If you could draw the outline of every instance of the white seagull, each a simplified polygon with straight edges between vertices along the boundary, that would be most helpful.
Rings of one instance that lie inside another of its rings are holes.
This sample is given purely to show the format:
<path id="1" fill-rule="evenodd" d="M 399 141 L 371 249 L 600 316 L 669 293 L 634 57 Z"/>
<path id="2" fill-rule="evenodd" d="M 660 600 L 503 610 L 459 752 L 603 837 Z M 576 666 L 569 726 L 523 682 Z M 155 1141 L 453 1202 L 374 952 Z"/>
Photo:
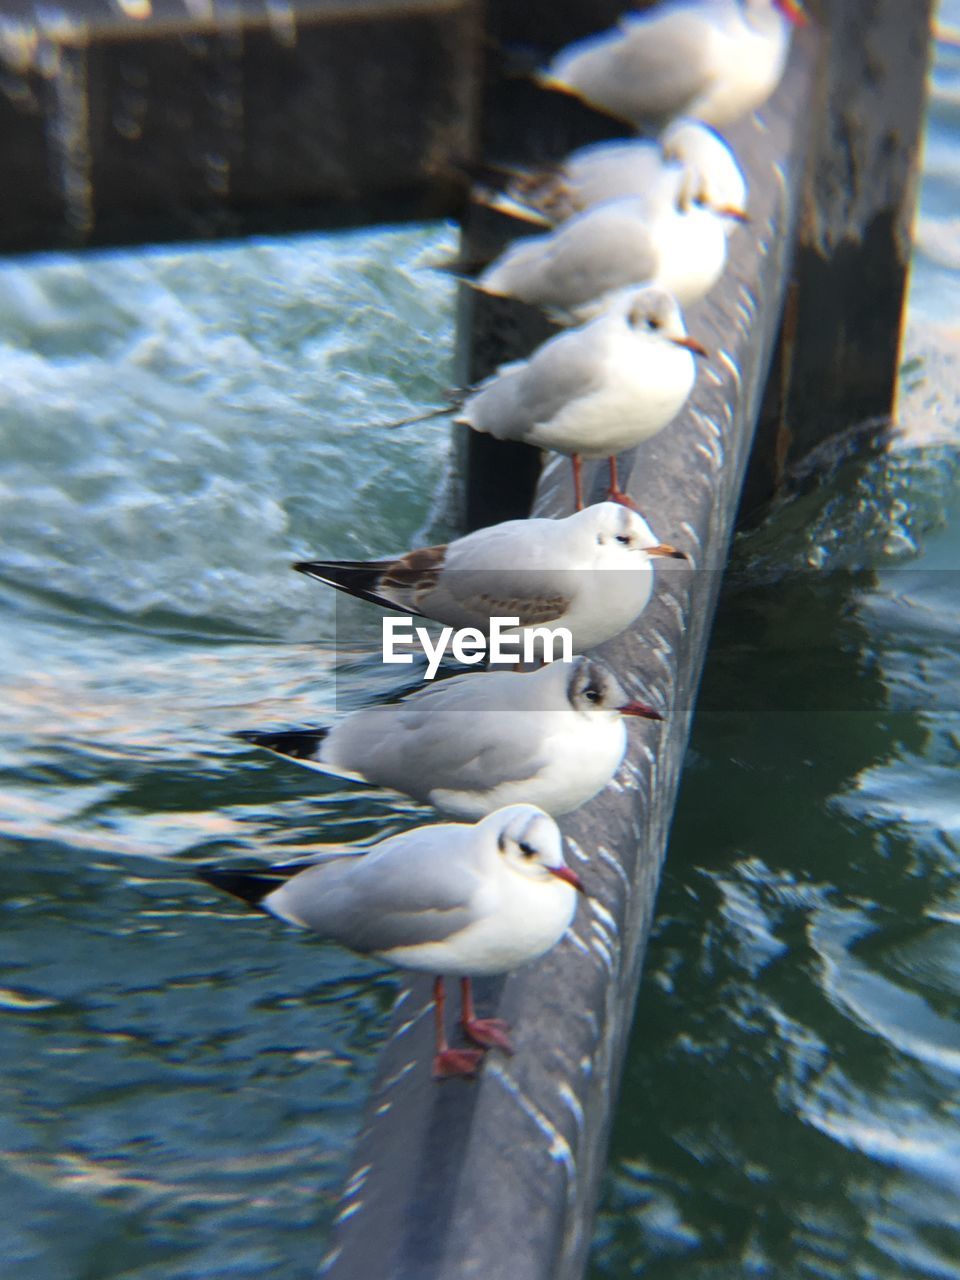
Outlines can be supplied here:
<path id="1" fill-rule="evenodd" d="M 388 838 L 363 853 L 323 855 L 304 869 L 302 862 L 256 874 L 215 868 L 199 868 L 198 877 L 289 923 L 301 926 L 361 954 L 375 956 L 399 967 L 462 978 L 462 1030 L 480 1049 L 450 1049 L 445 1031 L 443 975 L 435 978 L 436 1052 L 433 1067 L 435 1077 L 475 1074 L 486 1048 L 498 1046 L 511 1051 L 505 1023 L 475 1017 L 469 977 L 506 973 L 543 955 L 559 941 L 575 914 L 577 892 L 584 890 L 578 876 L 564 862 L 561 833 L 553 819 L 531 804 L 520 804 L 497 810 L 476 824 L 442 824 L 422 827 Z"/>
<path id="2" fill-rule="evenodd" d="M 714 211 L 707 202 L 706 191 L 698 170 L 690 166 L 647 198 L 625 197 L 597 204 L 570 218 L 553 231 L 516 240 L 470 283 L 479 292 L 514 298 L 577 320 L 588 305 L 601 303 L 612 294 L 627 287 L 646 285 L 671 294 L 682 307 L 703 298 L 722 275 L 727 255 L 727 228 L 735 210 Z"/>
<path id="3" fill-rule="evenodd" d="M 305 561 L 292 567 L 339 590 L 381 606 L 458 627 L 475 627 L 487 632 L 491 618 L 519 617 L 518 633 L 545 627 L 570 630 L 575 654 L 584 652 L 619 634 L 641 614 L 653 592 L 653 557 L 688 558 L 675 547 L 658 541 L 641 515 L 619 504 L 605 502 L 560 519 L 535 518 L 510 521 L 477 530 L 449 544 L 414 550 L 398 557 L 369 562 Z"/>
<path id="4" fill-rule="evenodd" d="M 703 347 L 687 334 L 680 308 L 671 296 L 657 289 L 622 290 L 605 311 L 584 325 L 557 335 L 539 347 L 529 359 L 505 364 L 466 398 L 455 420 L 498 439 L 517 440 L 572 456 L 576 509 L 583 507 L 580 459 L 609 457 L 610 461 L 610 499 L 630 503 L 618 486 L 616 455 L 655 435 L 674 419 L 691 393 L 696 375 L 694 355 L 706 355 Z"/>
<path id="5" fill-rule="evenodd" d="M 543 86 L 575 96 L 598 109 L 641 128 L 663 123 L 683 114 L 713 125 L 728 124 L 764 103 L 781 80 L 789 48 L 791 27 L 807 22 L 799 0 L 675 0 L 641 13 L 627 14 L 609 31 L 570 45 L 558 53 L 537 79 Z"/>
<path id="6" fill-rule="evenodd" d="M 632 197 L 652 209 L 663 203 L 664 193 L 677 194 L 686 175 L 707 207 L 723 218 L 727 233 L 746 218 L 747 184 L 734 154 L 725 140 L 711 128 L 696 120 L 680 119 L 672 123 L 657 139 L 634 139 L 590 144 L 575 151 L 559 164 L 539 170 L 506 170 L 497 176 L 508 178 L 502 192 L 481 186 L 476 190 L 480 201 L 506 214 L 553 227 L 584 211 L 612 200 Z"/>
<path id="7" fill-rule="evenodd" d="M 628 746 L 624 716 L 662 720 L 657 710 L 630 698 L 606 663 L 582 656 L 572 662 L 555 661 L 534 672 L 491 671 L 466 674 L 426 686 L 400 702 L 359 709 L 329 729 L 289 731 L 241 731 L 237 737 L 322 772 L 391 788 L 460 818 L 475 819 L 523 799 L 556 816 L 575 810 L 610 783 Z"/>

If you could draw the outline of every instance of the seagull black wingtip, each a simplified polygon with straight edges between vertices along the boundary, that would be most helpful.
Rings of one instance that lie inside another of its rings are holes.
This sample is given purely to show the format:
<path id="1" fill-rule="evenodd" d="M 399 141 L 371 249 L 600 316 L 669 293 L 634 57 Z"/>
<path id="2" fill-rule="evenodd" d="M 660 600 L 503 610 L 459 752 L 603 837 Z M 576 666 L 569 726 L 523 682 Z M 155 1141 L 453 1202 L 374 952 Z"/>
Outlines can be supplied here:
<path id="1" fill-rule="evenodd" d="M 242 730 L 234 732 L 232 736 L 253 746 L 267 750 L 276 755 L 301 760 L 311 760 L 315 758 L 318 746 L 329 733 L 329 728 L 319 727 L 314 729 L 265 731 L 259 730 Z"/>
<path id="2" fill-rule="evenodd" d="M 263 899 L 279 885 L 276 879 L 240 871 L 213 867 L 198 867 L 194 873 L 197 879 L 234 896 L 255 908 L 260 909 Z"/>

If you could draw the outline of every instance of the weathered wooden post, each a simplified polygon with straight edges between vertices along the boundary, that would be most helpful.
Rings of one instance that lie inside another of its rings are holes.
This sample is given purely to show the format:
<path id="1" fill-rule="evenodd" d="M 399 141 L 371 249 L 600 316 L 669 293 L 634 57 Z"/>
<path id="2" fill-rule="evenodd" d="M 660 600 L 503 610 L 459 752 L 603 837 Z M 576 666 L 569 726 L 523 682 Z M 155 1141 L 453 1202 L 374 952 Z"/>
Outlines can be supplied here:
<path id="1" fill-rule="evenodd" d="M 778 488 L 788 468 L 828 437 L 871 419 L 887 419 L 893 406 L 900 351 L 901 321 L 909 260 L 933 4 L 924 0 L 810 0 L 825 37 L 808 111 L 813 142 L 805 185 L 797 254 L 791 277 L 786 316 L 761 417 L 741 508 L 747 517 Z"/>
<path id="2" fill-rule="evenodd" d="M 241 235 L 456 214 L 462 204 L 464 185 L 456 164 L 476 150 L 482 0 L 293 0 L 288 4 L 244 0 L 227 6 L 190 4 L 181 0 L 65 0 L 56 7 L 26 4 L 0 16 L 0 156 L 3 160 L 4 196 L 0 212 L 0 253 Z"/>

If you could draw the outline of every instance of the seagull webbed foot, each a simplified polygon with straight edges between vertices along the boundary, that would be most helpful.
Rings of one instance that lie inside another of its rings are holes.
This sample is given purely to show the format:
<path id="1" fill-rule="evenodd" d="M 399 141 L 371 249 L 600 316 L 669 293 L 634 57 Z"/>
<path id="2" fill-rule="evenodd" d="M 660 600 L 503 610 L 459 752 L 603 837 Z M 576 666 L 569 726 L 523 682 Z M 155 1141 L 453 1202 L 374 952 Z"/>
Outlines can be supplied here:
<path id="1" fill-rule="evenodd" d="M 638 509 L 637 505 L 632 498 L 618 488 L 608 490 L 608 492 L 606 500 L 612 502 L 622 505 L 632 510 L 637 511 Z"/>
<path id="2" fill-rule="evenodd" d="M 475 1077 L 485 1053 L 478 1049 L 461 1049 L 445 1048 L 436 1053 L 433 1063 L 433 1078 L 439 1080 L 454 1077 L 462 1077 L 471 1078 Z"/>
<path id="3" fill-rule="evenodd" d="M 481 1046 L 485 1049 L 498 1048 L 509 1054 L 513 1054 L 514 1050 L 508 1035 L 509 1024 L 502 1020 L 493 1018 L 489 1019 L 473 1018 L 462 1023 L 464 1034 L 474 1043 Z"/>

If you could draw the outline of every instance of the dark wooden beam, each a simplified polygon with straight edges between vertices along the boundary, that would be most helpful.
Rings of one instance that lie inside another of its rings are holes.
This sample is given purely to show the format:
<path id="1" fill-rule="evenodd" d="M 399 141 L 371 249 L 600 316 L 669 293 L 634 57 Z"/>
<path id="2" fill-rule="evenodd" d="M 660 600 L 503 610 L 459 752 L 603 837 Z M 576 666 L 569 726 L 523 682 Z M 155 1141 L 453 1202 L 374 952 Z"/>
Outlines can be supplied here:
<path id="1" fill-rule="evenodd" d="M 465 188 L 457 165 L 476 150 L 483 7 L 479 0 L 242 0 L 226 6 L 177 0 L 67 0 L 53 10 L 24 4 L 19 12 L 8 7 L 0 27 L 0 159 L 4 175 L 4 197 L 0 211 L 0 252 L 220 237 L 456 214 Z"/>
<path id="2" fill-rule="evenodd" d="M 822 440 L 867 420 L 889 417 L 893 405 L 899 361 L 903 306 L 909 264 L 933 4 L 925 0 L 809 0 L 825 36 L 817 77 L 804 111 L 814 140 L 805 185 L 798 253 L 790 287 L 786 319 L 758 429 L 757 441 L 744 492 L 742 514 L 748 519 L 777 491 L 789 469 Z"/>

